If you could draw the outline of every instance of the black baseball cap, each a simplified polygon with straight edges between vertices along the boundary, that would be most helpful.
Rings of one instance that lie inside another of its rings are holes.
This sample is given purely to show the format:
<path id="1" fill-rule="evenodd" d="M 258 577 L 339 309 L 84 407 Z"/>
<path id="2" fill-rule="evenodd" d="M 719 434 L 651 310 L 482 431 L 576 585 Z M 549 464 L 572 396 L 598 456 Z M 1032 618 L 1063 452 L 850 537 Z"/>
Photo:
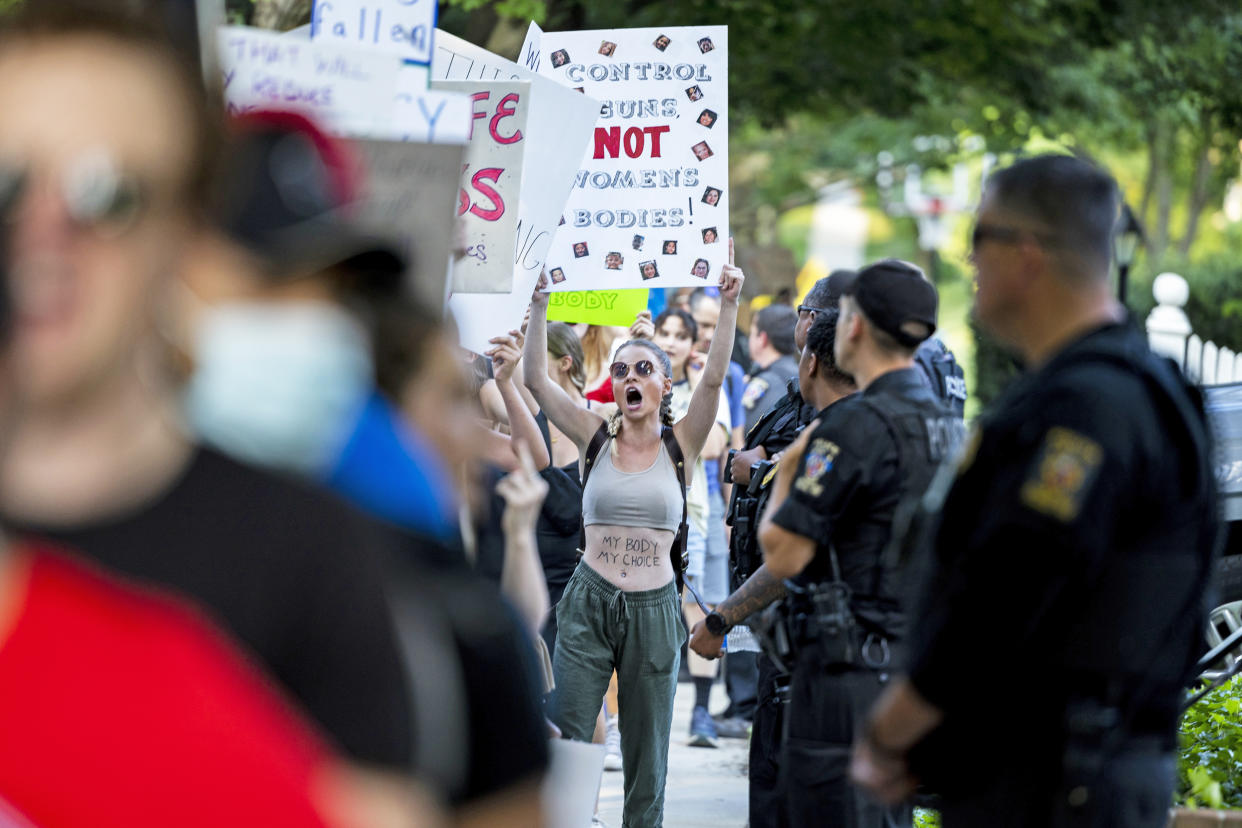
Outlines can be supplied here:
<path id="1" fill-rule="evenodd" d="M 357 198 L 361 166 L 343 142 L 328 135 L 304 114 L 282 111 L 256 111 L 234 119 L 212 215 L 225 234 L 268 265 L 273 278 L 336 268 L 357 276 L 366 287 L 390 292 L 399 290 L 408 265 L 404 253 L 393 241 L 361 230 L 348 215 Z"/>
<path id="2" fill-rule="evenodd" d="M 916 265 L 896 259 L 886 259 L 862 268 L 844 290 L 844 295 L 852 296 L 869 321 L 905 347 L 914 348 L 935 333 L 938 305 L 937 291 Z M 927 334 L 915 336 L 901 327 L 912 322 L 926 326 Z"/>

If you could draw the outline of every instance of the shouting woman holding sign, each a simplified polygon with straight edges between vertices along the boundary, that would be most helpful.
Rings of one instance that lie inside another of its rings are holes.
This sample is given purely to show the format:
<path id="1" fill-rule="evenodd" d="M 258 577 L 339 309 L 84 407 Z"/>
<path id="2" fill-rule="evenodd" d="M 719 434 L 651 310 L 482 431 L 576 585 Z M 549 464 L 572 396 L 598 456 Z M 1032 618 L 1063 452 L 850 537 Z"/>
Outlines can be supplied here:
<path id="1" fill-rule="evenodd" d="M 527 386 L 548 418 L 579 446 L 583 477 L 583 555 L 556 609 L 559 632 L 554 655 L 555 692 L 552 716 L 566 738 L 588 742 L 612 671 L 618 674 L 621 742 L 625 780 L 624 825 L 636 827 L 661 825 L 673 704 L 683 632 L 678 595 L 685 569 L 685 487 L 715 421 L 720 393 L 731 353 L 743 273 L 734 266 L 730 240 L 729 261 L 720 274 L 721 317 L 704 370 L 684 417 L 674 423 L 669 412 L 673 382 L 669 358 L 656 344 L 644 339 L 629 340 L 617 352 L 609 372 L 618 409 L 608 420 L 576 405 L 546 374 L 546 282 L 542 276 L 534 294 L 525 350 Z"/>

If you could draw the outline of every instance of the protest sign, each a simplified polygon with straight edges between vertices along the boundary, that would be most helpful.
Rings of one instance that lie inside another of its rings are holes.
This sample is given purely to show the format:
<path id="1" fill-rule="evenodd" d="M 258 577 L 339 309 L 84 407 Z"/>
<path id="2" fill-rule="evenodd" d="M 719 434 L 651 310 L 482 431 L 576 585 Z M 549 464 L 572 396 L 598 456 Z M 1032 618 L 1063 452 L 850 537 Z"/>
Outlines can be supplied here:
<path id="1" fill-rule="evenodd" d="M 443 309 L 447 299 L 447 276 L 453 238 L 453 227 L 465 147 L 460 145 L 375 141 L 359 141 L 355 144 L 366 165 L 366 189 L 357 209 L 356 219 L 363 228 L 387 238 L 399 239 L 404 245 L 410 262 L 409 285 L 416 296 L 430 308 Z"/>
<path id="2" fill-rule="evenodd" d="M 360 137 L 389 135 L 398 74 L 402 65 L 398 58 L 378 53 L 370 53 L 302 40 L 247 27 L 222 27 L 217 34 L 225 100 L 229 114 L 239 114 L 256 109 L 292 109 L 304 112 L 337 134 Z"/>
<path id="3" fill-rule="evenodd" d="M 429 67 L 406 64 L 398 76 L 397 92 L 392 113 L 392 139 L 428 143 L 466 143 L 472 122 L 472 102 L 466 94 L 429 89 Z"/>
<path id="4" fill-rule="evenodd" d="M 545 259 L 585 148 L 589 143 L 598 113 L 598 102 L 450 34 L 437 29 L 431 69 L 432 80 L 526 80 L 531 84 L 524 156 L 522 185 L 514 251 L 514 287 L 509 294 L 454 294 L 450 302 L 464 347 L 479 353 L 489 348 L 488 339 L 518 326 Z"/>
<path id="5" fill-rule="evenodd" d="M 543 75 L 601 100 L 598 123 L 565 207 L 565 224 L 559 228 L 547 258 L 549 272 L 558 268 L 564 277 L 552 290 L 568 290 L 695 286 L 714 283 L 727 257 L 729 188 L 728 183 L 728 106 L 727 26 L 649 28 L 545 33 L 532 23 L 520 60 Z"/>
<path id="6" fill-rule="evenodd" d="M 429 66 L 405 62 L 396 74 L 396 92 L 389 124 L 381 131 L 368 136 L 379 139 L 433 143 L 465 143 L 470 122 L 471 101 L 465 96 L 429 89 Z M 310 25 L 283 32 L 282 38 L 308 42 L 310 38 Z"/>
<path id="7" fill-rule="evenodd" d="M 550 294 L 547 318 L 571 323 L 624 326 L 632 325 L 638 313 L 647 308 L 649 290 L 643 289 L 630 290 L 572 291 L 557 292 Z"/>
<path id="8" fill-rule="evenodd" d="M 313 40 L 331 42 L 393 55 L 413 63 L 429 65 L 437 12 L 437 0 L 315 0 L 311 18 L 311 36 Z"/>
<path id="9" fill-rule="evenodd" d="M 531 84 L 526 81 L 438 81 L 435 88 L 467 95 L 472 104 L 469 138 L 461 181 L 457 213 L 463 222 L 466 241 L 466 255 L 454 265 L 452 287 L 454 293 L 510 293 L 513 289 L 517 223 L 520 215 L 520 197 Z"/>

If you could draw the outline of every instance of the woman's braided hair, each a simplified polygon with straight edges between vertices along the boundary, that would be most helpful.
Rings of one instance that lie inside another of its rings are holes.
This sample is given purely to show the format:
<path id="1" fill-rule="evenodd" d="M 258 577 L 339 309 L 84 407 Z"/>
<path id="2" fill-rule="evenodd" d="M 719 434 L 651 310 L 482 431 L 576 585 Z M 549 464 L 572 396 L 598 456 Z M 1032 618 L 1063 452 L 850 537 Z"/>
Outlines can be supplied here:
<path id="1" fill-rule="evenodd" d="M 616 353 L 631 346 L 644 348 L 654 356 L 664 376 L 671 379 L 672 375 L 671 361 L 665 352 L 652 341 L 645 339 L 632 339 L 625 342 L 617 349 Z M 672 396 L 671 391 L 663 396 L 659 410 L 660 422 L 665 426 L 672 427 L 674 423 L 671 411 Z M 609 420 L 609 434 L 615 436 L 619 430 L 622 417 L 619 407 Z"/>

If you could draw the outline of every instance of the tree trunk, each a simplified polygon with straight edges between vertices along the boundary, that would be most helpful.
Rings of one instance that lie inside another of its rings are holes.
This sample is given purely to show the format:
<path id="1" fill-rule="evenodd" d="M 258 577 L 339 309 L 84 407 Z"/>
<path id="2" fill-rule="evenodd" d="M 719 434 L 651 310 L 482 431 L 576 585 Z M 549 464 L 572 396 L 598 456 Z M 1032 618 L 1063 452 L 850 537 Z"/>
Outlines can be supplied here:
<path id="1" fill-rule="evenodd" d="M 1155 221 L 1148 225 L 1150 229 L 1149 237 L 1150 245 L 1149 252 L 1153 262 L 1159 262 L 1168 246 L 1170 236 L 1169 229 L 1173 195 L 1173 175 L 1171 167 L 1172 151 L 1176 136 L 1173 129 L 1167 127 L 1161 130 L 1161 136 L 1156 145 L 1159 149 L 1159 158 L 1156 170 L 1154 197 L 1156 201 L 1156 214 Z"/>
<path id="2" fill-rule="evenodd" d="M 1156 119 L 1152 117 L 1147 120 L 1145 125 L 1146 145 L 1148 162 L 1143 184 L 1142 196 L 1138 212 L 1139 219 L 1145 226 L 1149 225 L 1149 210 L 1152 197 L 1154 192 L 1160 155 L 1158 144 L 1159 140 L 1159 128 Z"/>
<path id="3" fill-rule="evenodd" d="M 1203 132 L 1189 193 L 1187 219 L 1184 234 L 1179 244 L 1179 251 L 1184 257 L 1188 254 L 1196 236 L 1200 217 L 1207 204 L 1209 196 L 1209 185 L 1213 169 L 1210 157 L 1213 130 L 1210 117 L 1205 115 L 1202 120 L 1201 127 Z"/>

